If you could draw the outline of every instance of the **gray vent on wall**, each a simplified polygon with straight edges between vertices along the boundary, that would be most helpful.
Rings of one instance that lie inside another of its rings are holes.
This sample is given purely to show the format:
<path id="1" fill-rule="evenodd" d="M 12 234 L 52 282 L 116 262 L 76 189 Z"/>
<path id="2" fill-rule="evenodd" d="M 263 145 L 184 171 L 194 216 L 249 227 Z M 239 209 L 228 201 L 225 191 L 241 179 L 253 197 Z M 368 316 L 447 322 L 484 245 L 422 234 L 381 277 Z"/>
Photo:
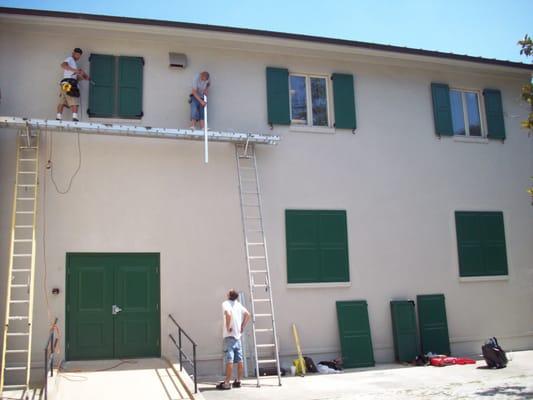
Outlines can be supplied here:
<path id="1" fill-rule="evenodd" d="M 172 68 L 186 68 L 187 66 L 187 57 L 185 54 L 179 53 L 174 53 L 170 52 L 169 55 L 169 66 Z"/>

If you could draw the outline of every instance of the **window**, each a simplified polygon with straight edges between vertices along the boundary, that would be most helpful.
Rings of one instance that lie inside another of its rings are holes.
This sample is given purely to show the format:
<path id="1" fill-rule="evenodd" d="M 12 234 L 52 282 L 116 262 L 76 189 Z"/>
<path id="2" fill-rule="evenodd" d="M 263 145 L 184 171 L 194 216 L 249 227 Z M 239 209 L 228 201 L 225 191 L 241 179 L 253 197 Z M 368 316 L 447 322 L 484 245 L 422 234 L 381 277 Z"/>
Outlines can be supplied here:
<path id="1" fill-rule="evenodd" d="M 475 91 L 470 91 L 455 89 L 450 89 L 450 99 L 453 131 L 454 135 L 459 135 L 475 137 L 483 137 L 482 132 L 480 110 L 480 93 Z"/>
<path id="2" fill-rule="evenodd" d="M 491 276 L 498 275 L 507 275 L 508 271 L 506 251 L 506 245 L 502 212 L 484 212 L 456 211 L 455 216 L 457 240 L 459 260 L 459 271 L 461 277 Z"/>
<path id="3" fill-rule="evenodd" d="M 286 210 L 285 216 L 286 224 L 287 268 L 288 283 L 316 283 L 349 282 L 349 270 L 346 213 L 344 210 Z"/>
<path id="4" fill-rule="evenodd" d="M 303 125 L 329 127 L 328 95 L 328 79 L 325 77 L 290 74 L 289 79 L 290 104 L 291 120 L 291 124 L 301 124 Z"/>
<path id="5" fill-rule="evenodd" d="M 135 119 L 139 119 L 143 116 L 142 105 L 143 83 L 143 72 L 144 60 L 140 57 L 114 56 L 113 55 L 91 54 L 89 59 L 90 63 L 90 74 L 93 82 L 90 86 L 89 93 L 89 101 L 88 116 L 93 117 L 124 118 Z"/>

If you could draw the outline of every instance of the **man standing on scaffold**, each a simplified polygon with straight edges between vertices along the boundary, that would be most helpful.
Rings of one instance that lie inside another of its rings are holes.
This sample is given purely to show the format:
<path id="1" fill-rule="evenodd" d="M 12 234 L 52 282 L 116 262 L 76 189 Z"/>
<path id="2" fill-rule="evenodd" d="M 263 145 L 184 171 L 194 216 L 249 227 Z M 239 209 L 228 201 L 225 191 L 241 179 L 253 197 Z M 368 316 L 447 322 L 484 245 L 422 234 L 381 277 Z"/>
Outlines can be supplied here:
<path id="1" fill-rule="evenodd" d="M 72 55 L 68 57 L 61 63 L 61 67 L 63 70 L 63 78 L 60 83 L 60 92 L 59 97 L 60 99 L 57 108 L 56 120 L 62 120 L 62 113 L 65 106 L 72 110 L 72 121 L 79 121 L 78 112 L 80 92 L 78 84 L 78 81 L 83 79 L 88 80 L 90 79 L 89 75 L 82 69 L 78 67 L 77 63 L 80 59 L 83 52 L 81 48 L 75 48 L 72 53 Z"/>

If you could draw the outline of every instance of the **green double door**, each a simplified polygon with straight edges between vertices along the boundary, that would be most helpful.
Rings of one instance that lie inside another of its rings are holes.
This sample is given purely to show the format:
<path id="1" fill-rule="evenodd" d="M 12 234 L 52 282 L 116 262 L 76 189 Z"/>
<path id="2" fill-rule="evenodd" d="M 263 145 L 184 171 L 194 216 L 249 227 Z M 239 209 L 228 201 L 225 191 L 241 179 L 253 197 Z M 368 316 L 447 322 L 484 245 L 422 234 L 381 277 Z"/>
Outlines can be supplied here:
<path id="1" fill-rule="evenodd" d="M 66 322 L 66 360 L 110 359 L 115 358 L 160 357 L 160 320 L 159 303 L 160 299 L 159 254 L 153 253 L 68 253 L 67 257 Z"/>

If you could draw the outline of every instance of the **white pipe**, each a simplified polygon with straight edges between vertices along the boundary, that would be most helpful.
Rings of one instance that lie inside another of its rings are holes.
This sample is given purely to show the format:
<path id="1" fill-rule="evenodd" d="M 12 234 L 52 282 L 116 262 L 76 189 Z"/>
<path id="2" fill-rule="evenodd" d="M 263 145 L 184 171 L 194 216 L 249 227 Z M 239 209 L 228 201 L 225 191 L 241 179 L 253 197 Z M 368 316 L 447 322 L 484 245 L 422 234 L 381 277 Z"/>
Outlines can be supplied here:
<path id="1" fill-rule="evenodd" d="M 207 123 L 207 96 L 204 94 L 203 98 L 205 103 L 204 110 L 204 160 L 207 165 L 208 162 L 208 137 L 207 132 L 208 128 Z"/>

